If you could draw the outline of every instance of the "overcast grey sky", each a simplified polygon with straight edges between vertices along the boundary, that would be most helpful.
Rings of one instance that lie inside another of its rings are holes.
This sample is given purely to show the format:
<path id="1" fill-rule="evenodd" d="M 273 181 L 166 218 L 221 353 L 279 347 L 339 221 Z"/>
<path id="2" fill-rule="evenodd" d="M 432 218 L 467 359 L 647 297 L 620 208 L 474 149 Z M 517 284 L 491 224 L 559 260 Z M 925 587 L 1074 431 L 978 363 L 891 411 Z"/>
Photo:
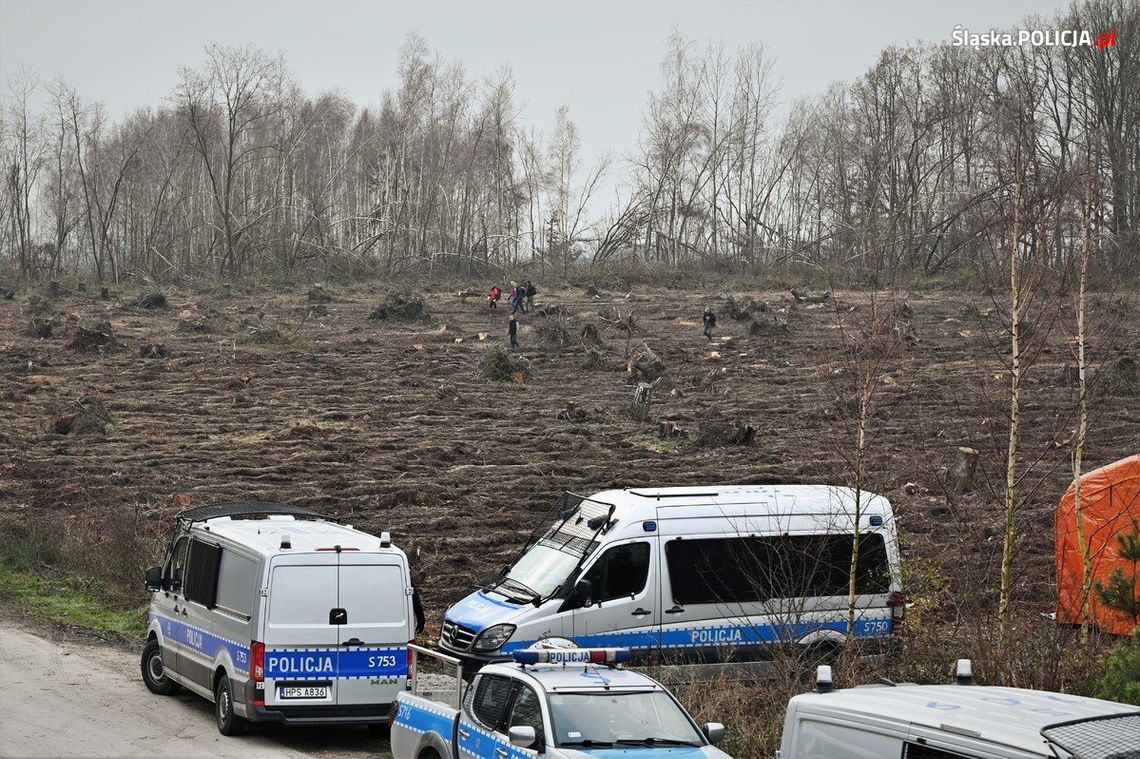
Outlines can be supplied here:
<path id="1" fill-rule="evenodd" d="M 32 68 L 46 81 L 62 76 L 89 99 L 102 100 L 115 118 L 136 107 L 157 104 L 175 87 L 179 66 L 200 64 L 207 43 L 254 46 L 284 53 L 294 75 L 309 93 L 338 88 L 359 104 L 376 103 L 383 91 L 395 84 L 399 48 L 408 33 L 416 31 L 448 59 L 462 61 L 469 75 L 481 79 L 505 64 L 513 69 L 523 121 L 546 131 L 559 104 L 566 103 L 580 130 L 586 162 L 607 149 L 620 158 L 635 148 L 647 92 L 659 82 L 658 66 L 672 29 L 698 41 L 721 38 L 729 47 L 760 42 L 771 52 L 785 102 L 819 92 L 832 81 L 853 79 L 872 65 L 882 47 L 895 43 L 948 40 L 956 23 L 976 31 L 1015 26 L 1033 12 L 1048 16 L 1068 2 L 1049 0 L 902 0 L 789 2 L 717 0 L 411 0 L 400 2 L 261 0 L 0 0 L 0 79 L 7 80 L 20 65 Z"/>

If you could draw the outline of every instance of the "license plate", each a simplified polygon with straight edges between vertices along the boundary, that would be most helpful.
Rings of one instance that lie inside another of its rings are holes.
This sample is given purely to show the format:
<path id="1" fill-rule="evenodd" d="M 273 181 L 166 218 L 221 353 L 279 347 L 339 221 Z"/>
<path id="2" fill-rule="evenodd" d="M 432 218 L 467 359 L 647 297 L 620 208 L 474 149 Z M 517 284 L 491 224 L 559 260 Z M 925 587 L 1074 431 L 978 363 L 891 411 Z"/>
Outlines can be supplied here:
<path id="1" fill-rule="evenodd" d="M 278 698 L 283 699 L 320 699 L 327 698 L 328 694 L 328 686 L 319 686 L 297 687 L 282 687 L 278 688 Z"/>

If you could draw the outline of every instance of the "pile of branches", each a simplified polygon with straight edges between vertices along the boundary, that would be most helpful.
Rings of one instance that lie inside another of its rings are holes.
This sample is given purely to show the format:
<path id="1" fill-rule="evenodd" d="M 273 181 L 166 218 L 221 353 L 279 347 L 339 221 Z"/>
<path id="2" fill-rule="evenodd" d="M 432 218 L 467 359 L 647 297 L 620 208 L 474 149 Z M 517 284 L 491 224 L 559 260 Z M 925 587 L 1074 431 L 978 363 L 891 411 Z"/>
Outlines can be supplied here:
<path id="1" fill-rule="evenodd" d="M 405 295 L 398 293 L 393 293 L 388 296 L 385 302 L 375 308 L 368 317 L 371 320 L 386 320 L 390 319 L 403 320 L 425 320 L 428 316 L 428 311 L 422 298 L 418 295 Z"/>

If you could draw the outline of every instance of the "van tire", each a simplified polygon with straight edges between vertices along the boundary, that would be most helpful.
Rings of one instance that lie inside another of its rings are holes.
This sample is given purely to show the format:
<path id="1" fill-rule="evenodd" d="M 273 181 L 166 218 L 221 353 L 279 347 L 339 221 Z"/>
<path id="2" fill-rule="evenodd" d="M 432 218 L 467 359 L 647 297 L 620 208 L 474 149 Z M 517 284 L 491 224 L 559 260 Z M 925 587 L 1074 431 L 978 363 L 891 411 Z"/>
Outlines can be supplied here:
<path id="1" fill-rule="evenodd" d="M 244 734 L 248 727 L 248 721 L 235 714 L 231 689 L 228 676 L 223 671 L 217 679 L 214 692 L 215 696 L 215 705 L 214 711 L 219 732 L 226 736 L 235 736 Z"/>
<path id="2" fill-rule="evenodd" d="M 176 693 L 182 688 L 179 684 L 166 676 L 162 658 L 161 646 L 156 638 L 152 638 L 147 641 L 142 652 L 141 661 L 141 672 L 143 681 L 147 688 L 154 694 L 168 696 Z"/>

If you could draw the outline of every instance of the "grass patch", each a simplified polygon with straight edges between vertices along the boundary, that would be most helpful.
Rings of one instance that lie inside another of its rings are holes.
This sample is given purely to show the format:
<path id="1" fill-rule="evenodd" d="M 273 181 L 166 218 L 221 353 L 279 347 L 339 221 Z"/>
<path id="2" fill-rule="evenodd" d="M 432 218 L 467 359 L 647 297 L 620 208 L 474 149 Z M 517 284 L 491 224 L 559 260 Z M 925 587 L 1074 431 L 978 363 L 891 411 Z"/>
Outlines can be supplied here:
<path id="1" fill-rule="evenodd" d="M 82 588 L 73 580 L 25 571 L 0 562 L 0 604 L 14 608 L 26 618 L 106 633 L 112 633 L 127 637 L 141 637 L 145 631 L 145 612 L 142 608 L 134 609 L 115 608 L 107 601 Z"/>

